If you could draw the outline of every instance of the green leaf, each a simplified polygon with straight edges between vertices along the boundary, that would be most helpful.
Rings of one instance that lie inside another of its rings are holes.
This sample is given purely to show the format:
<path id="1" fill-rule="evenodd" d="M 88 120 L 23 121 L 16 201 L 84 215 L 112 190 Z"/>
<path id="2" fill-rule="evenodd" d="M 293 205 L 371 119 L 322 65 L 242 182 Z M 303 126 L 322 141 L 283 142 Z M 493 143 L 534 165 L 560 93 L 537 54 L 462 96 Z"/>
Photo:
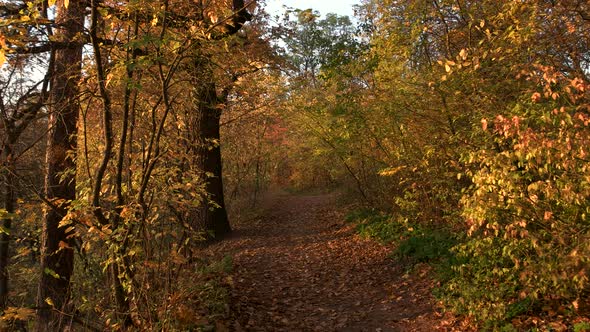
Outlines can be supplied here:
<path id="1" fill-rule="evenodd" d="M 56 279 L 60 279 L 60 277 L 56 272 L 51 269 L 47 268 L 45 268 L 44 271 L 44 273 L 53 277 Z"/>

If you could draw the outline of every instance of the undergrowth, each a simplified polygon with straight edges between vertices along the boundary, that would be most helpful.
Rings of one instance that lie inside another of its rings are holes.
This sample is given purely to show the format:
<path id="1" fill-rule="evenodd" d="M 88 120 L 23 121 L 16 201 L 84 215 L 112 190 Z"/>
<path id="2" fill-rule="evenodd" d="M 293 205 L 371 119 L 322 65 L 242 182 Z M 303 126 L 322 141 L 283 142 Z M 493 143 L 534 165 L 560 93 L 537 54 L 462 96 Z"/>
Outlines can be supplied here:
<path id="1" fill-rule="evenodd" d="M 174 293 L 166 307 L 160 312 L 162 329 L 167 330 L 207 331 L 228 330 L 224 323 L 230 315 L 230 290 L 233 284 L 230 274 L 233 265 L 231 257 L 227 256 L 220 260 L 203 260 L 197 263 L 194 273 L 188 274 L 181 287 Z"/>
<path id="2" fill-rule="evenodd" d="M 418 263 L 436 263 L 436 265 L 448 265 L 448 262 L 452 261 L 453 256 L 450 249 L 458 243 L 458 237 L 448 230 L 430 227 L 426 227 L 409 221 L 405 218 L 388 214 L 372 209 L 361 209 L 353 211 L 347 215 L 346 221 L 356 223 L 357 232 L 364 237 L 376 239 L 383 243 L 392 243 L 396 244 L 396 248 L 392 254 L 399 259 L 412 265 Z"/>
<path id="3" fill-rule="evenodd" d="M 561 331 L 550 326 L 569 326 L 566 330 L 579 331 L 590 331 L 590 321 L 571 308 L 571 304 L 554 302 L 534 298 L 530 296 L 517 297 L 523 293 L 517 276 L 508 272 L 515 268 L 514 262 L 506 257 L 506 251 L 512 248 L 498 238 L 489 239 L 489 243 L 478 241 L 449 229 L 420 225 L 398 215 L 389 214 L 373 209 L 358 209 L 350 212 L 346 217 L 347 222 L 355 223 L 358 235 L 396 246 L 391 254 L 410 269 L 417 263 L 427 263 L 432 266 L 439 286 L 433 290 L 433 294 L 447 309 L 457 314 L 473 317 L 483 331 Z M 513 247 L 513 255 L 524 254 L 519 252 L 523 245 Z"/>

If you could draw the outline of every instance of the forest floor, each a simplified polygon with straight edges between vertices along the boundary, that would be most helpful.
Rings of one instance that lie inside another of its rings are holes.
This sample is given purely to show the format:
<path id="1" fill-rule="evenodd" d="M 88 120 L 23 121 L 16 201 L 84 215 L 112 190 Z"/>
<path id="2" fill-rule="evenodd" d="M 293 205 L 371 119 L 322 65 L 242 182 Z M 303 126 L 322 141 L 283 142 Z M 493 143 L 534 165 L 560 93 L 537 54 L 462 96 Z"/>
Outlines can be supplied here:
<path id="1" fill-rule="evenodd" d="M 344 215 L 335 204 L 337 196 L 333 194 L 311 195 L 294 195 L 282 192 L 266 197 L 258 217 L 234 224 L 234 233 L 227 239 L 206 249 L 211 255 L 232 255 L 234 265 L 232 280 L 232 308 L 234 320 L 229 329 L 239 331 L 435 331 L 464 330 L 452 319 L 441 314 L 431 293 L 433 286 L 428 265 L 419 265 L 411 268 L 397 261 L 389 255 L 393 249 L 368 239 L 364 239 L 355 234 L 354 225 L 344 222 Z"/>

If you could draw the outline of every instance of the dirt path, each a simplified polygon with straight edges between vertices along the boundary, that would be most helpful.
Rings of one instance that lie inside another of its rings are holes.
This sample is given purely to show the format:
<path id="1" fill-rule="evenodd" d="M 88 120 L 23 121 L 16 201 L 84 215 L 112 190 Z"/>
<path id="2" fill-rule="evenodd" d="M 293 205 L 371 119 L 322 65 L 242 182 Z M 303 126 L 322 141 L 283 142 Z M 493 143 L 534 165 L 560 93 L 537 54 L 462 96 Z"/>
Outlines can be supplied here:
<path id="1" fill-rule="evenodd" d="M 303 196 L 279 194 L 267 201 L 262 218 L 235 226 L 234 236 L 216 245 L 212 250 L 232 254 L 235 264 L 233 299 L 238 320 L 234 325 L 235 330 L 258 331 L 424 331 L 443 330 L 440 315 L 435 311 L 426 267 L 416 268 L 410 273 L 388 256 L 392 249 L 355 236 L 353 226 L 344 223 L 342 214 L 336 212 L 333 195 Z"/>

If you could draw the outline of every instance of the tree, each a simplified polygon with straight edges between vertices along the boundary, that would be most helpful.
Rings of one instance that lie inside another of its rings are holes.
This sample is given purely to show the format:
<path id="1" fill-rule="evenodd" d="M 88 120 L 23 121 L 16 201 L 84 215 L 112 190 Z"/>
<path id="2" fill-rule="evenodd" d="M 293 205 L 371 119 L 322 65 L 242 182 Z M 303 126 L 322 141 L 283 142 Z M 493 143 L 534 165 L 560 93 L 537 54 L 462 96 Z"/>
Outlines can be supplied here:
<path id="1" fill-rule="evenodd" d="M 337 68 L 343 68 L 347 63 L 351 63 L 366 47 L 357 37 L 356 29 L 348 16 L 339 16 L 330 12 L 324 19 L 320 19 L 319 14 L 309 9 L 304 11 L 298 10 L 292 11 L 296 16 L 295 20 L 290 20 L 290 12 L 287 12 L 285 18 L 280 27 L 275 30 L 278 36 L 285 44 L 284 55 L 289 61 L 294 71 L 294 75 L 311 80 L 315 85 L 318 78 L 323 74 L 324 78 Z"/>
<path id="2" fill-rule="evenodd" d="M 202 180 L 205 184 L 206 196 L 196 215 L 197 228 L 208 233 L 205 237 L 219 239 L 231 232 L 225 204 L 224 195 L 220 138 L 220 125 L 222 109 L 226 101 L 218 95 L 210 64 L 205 59 L 197 57 L 195 64 L 195 69 L 198 73 L 193 74 L 193 96 L 195 104 L 194 133 L 196 137 L 195 162 L 195 166 L 201 173 Z"/>
<path id="3" fill-rule="evenodd" d="M 371 78 L 372 66 L 368 52 L 368 45 L 350 19 L 333 14 L 328 14 L 325 19 L 320 19 L 318 14 L 310 10 L 296 11 L 296 20 L 289 20 L 288 15 L 280 32 L 285 44 L 284 54 L 289 64 L 289 82 L 290 96 L 284 106 L 289 110 L 289 121 L 297 123 L 294 127 L 308 138 L 299 145 L 306 148 L 301 151 L 305 160 L 296 173 L 300 180 L 315 183 L 322 181 L 332 184 L 344 181 L 351 181 L 355 189 L 367 202 L 374 199 L 370 192 L 377 187 L 373 183 L 369 183 L 374 177 L 368 165 L 374 163 L 383 168 L 383 162 L 376 157 L 366 164 L 368 141 L 379 144 L 379 140 L 365 115 L 366 109 L 360 106 L 359 101 L 370 86 L 367 80 Z M 305 180 L 305 175 L 312 176 Z"/>
<path id="4" fill-rule="evenodd" d="M 15 3 L 2 3 L 0 7 L 1 33 L 3 37 L 3 43 L 0 49 L 0 62 L 3 66 L 2 79 L 2 87 L 0 91 L 0 112 L 2 139 L 0 146 L 0 161 L 2 165 L 2 222 L 0 234 L 0 308 L 4 309 L 7 305 L 9 286 L 10 243 L 17 230 L 13 224 L 17 207 L 17 198 L 25 196 L 24 190 L 19 191 L 18 187 L 24 172 L 17 170 L 18 166 L 24 166 L 21 161 L 23 153 L 32 148 L 36 139 L 27 140 L 25 132 L 39 117 L 39 113 L 47 101 L 49 82 L 51 71 L 47 70 L 44 77 L 36 62 L 43 61 L 43 57 L 39 57 L 21 45 L 32 45 L 43 39 L 47 28 L 46 12 L 32 10 L 23 4 Z M 30 21 L 30 16 L 36 17 L 39 24 L 34 27 Z M 23 31 L 29 32 L 25 38 Z"/>
<path id="5" fill-rule="evenodd" d="M 51 66 L 53 75 L 51 79 L 49 129 L 46 158 L 45 198 L 48 203 L 43 220 L 43 231 L 41 245 L 41 277 L 38 289 L 37 331 L 61 331 L 72 317 L 72 308 L 69 302 L 70 290 L 70 280 L 73 271 L 74 257 L 74 235 L 71 228 L 62 222 L 67 215 L 70 202 L 76 198 L 76 165 L 77 131 L 79 110 L 78 93 L 78 86 L 81 79 L 82 45 L 80 39 L 84 30 L 85 8 L 84 2 L 61 0 L 56 1 L 55 36 L 69 47 L 55 50 L 55 59 Z"/>
<path id="6" fill-rule="evenodd" d="M 194 119 L 188 122 L 194 125 L 191 136 L 195 137 L 194 144 L 196 145 L 195 156 L 196 168 L 200 170 L 202 179 L 206 183 L 205 187 L 207 196 L 203 199 L 203 203 L 196 212 L 196 228 L 205 231 L 207 238 L 221 239 L 231 231 L 225 204 L 223 182 L 220 134 L 220 125 L 222 109 L 227 102 L 231 87 L 227 88 L 219 95 L 212 66 L 211 57 L 198 49 L 194 55 L 191 79 L 195 112 Z M 212 39 L 223 39 L 238 33 L 244 24 L 252 18 L 243 0 L 233 0 L 232 7 L 234 13 L 232 17 L 223 28 L 215 32 Z M 232 81 L 236 81 L 239 77 L 234 75 Z"/>

